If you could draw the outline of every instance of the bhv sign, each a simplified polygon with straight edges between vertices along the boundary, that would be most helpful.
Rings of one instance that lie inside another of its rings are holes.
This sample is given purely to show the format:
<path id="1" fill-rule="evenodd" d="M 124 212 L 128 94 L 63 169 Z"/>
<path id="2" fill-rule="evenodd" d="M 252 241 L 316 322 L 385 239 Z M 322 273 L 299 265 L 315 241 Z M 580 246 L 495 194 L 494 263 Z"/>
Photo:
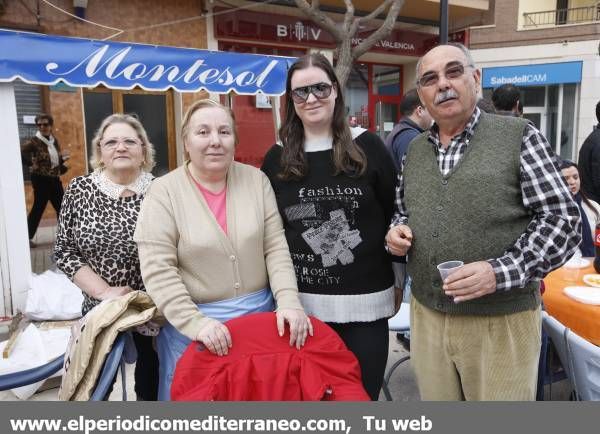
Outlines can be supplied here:
<path id="1" fill-rule="evenodd" d="M 216 39 L 239 40 L 245 42 L 261 42 L 268 46 L 273 43 L 284 44 L 290 46 L 308 46 L 333 48 L 337 45 L 331 34 L 310 21 L 301 19 L 295 16 L 268 14 L 244 10 L 231 11 L 227 9 L 218 8 L 216 10 L 229 12 L 215 16 L 215 35 Z M 376 42 L 371 51 L 381 52 L 398 55 L 420 56 L 437 44 L 439 35 L 395 29 L 386 37 Z M 352 41 L 352 45 L 358 45 L 375 30 L 369 30 L 358 34 Z M 468 44 L 467 32 L 457 32 L 452 35 L 452 40 Z"/>
<path id="2" fill-rule="evenodd" d="M 297 21 L 294 25 L 277 24 L 277 36 L 281 38 L 289 38 L 291 37 L 299 41 L 318 41 L 322 33 L 322 29 L 313 27 L 314 26 L 306 25 L 301 21 Z"/>

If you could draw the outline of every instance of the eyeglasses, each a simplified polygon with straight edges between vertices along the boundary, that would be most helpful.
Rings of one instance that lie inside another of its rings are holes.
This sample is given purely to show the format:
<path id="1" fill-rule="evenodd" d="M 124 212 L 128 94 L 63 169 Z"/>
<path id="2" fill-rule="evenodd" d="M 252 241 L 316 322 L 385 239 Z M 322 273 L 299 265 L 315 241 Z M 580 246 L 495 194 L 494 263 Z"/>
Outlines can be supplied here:
<path id="1" fill-rule="evenodd" d="M 295 103 L 300 104 L 306 102 L 308 98 L 311 93 L 318 99 L 324 99 L 330 96 L 333 85 L 326 83 L 322 82 L 307 86 L 301 87 L 296 88 L 291 91 L 291 97 Z"/>
<path id="2" fill-rule="evenodd" d="M 456 79 L 462 76 L 465 72 L 465 67 L 473 67 L 473 65 L 465 65 L 458 63 L 447 67 L 444 71 L 444 76 L 448 79 Z M 434 72 L 428 72 L 421 77 L 417 80 L 417 84 L 422 87 L 427 87 L 432 86 L 438 83 L 440 77 L 438 73 Z"/>
<path id="3" fill-rule="evenodd" d="M 142 144 L 141 140 L 133 137 L 117 137 L 113 138 L 108 138 L 100 141 L 100 146 L 104 148 L 109 150 L 114 149 L 118 146 L 119 143 L 122 143 L 125 147 L 129 148 L 133 148 Z"/>
<path id="4" fill-rule="evenodd" d="M 50 123 L 46 122 L 42 123 L 37 123 L 36 125 L 40 128 L 50 126 Z"/>

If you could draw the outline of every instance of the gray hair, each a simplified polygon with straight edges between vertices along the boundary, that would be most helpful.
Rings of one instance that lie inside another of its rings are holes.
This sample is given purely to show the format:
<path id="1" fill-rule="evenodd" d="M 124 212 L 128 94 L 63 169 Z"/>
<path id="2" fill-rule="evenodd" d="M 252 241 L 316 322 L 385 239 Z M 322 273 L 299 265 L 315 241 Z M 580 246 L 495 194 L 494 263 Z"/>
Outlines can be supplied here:
<path id="1" fill-rule="evenodd" d="M 474 66 L 474 61 L 470 52 L 463 44 L 455 42 L 451 42 L 446 44 L 442 44 L 435 47 L 442 46 L 451 46 L 457 48 L 462 52 L 465 57 L 467 61 L 467 65 Z M 415 83 L 419 86 L 418 82 L 419 76 L 419 71 L 422 64 L 422 60 L 427 53 L 434 48 L 428 51 L 425 55 L 420 58 L 419 59 L 416 66 L 415 75 L 417 83 Z"/>
<path id="2" fill-rule="evenodd" d="M 92 141 L 92 155 L 90 159 L 90 164 L 93 169 L 102 167 L 101 157 L 100 142 L 106 129 L 111 125 L 121 123 L 129 125 L 135 130 L 138 137 L 142 142 L 144 157 L 143 163 L 141 169 L 149 173 L 155 165 L 155 150 L 153 144 L 149 141 L 147 133 L 140 121 L 135 115 L 118 113 L 110 115 L 104 119 L 96 132 Z"/>

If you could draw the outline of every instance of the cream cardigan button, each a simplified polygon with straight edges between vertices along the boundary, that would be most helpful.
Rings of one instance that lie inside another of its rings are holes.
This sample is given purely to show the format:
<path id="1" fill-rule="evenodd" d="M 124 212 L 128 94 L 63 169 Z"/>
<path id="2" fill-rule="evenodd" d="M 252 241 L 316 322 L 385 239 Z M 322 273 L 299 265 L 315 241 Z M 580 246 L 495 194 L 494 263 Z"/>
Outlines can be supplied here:
<path id="1" fill-rule="evenodd" d="M 233 263 L 236 259 L 236 256 L 235 255 L 231 255 L 230 258 L 230 259 Z"/>
<path id="2" fill-rule="evenodd" d="M 239 289 L 241 285 L 239 284 L 241 283 L 235 283 L 234 286 L 235 289 Z"/>

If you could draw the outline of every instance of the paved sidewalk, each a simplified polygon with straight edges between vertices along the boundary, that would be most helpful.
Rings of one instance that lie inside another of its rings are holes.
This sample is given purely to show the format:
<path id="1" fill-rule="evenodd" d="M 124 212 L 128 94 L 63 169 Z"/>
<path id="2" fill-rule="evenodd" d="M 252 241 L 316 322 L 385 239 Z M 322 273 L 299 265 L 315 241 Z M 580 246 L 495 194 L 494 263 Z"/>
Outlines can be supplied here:
<path id="1" fill-rule="evenodd" d="M 54 266 L 52 259 L 53 250 L 56 237 L 56 222 L 53 220 L 45 220 L 39 227 L 33 240 L 35 247 L 30 248 L 31 265 L 33 273 L 40 274 Z"/>

